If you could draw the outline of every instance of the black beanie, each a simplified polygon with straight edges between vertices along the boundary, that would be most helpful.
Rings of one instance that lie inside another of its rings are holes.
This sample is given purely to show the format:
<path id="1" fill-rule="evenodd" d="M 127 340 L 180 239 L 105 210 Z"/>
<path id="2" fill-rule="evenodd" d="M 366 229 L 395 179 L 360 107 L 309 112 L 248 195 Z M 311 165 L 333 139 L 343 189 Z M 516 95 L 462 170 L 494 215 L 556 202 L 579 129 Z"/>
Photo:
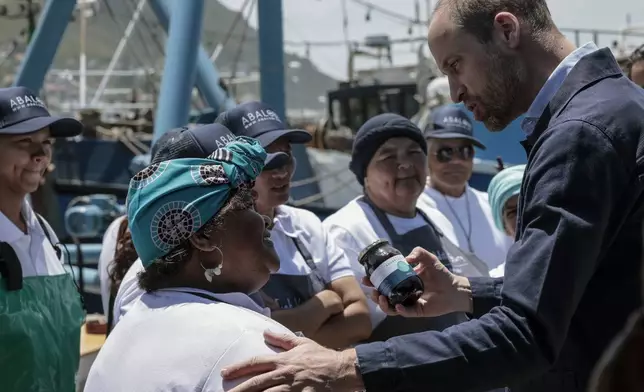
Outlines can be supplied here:
<path id="1" fill-rule="evenodd" d="M 417 142 L 421 147 L 423 151 L 427 154 L 427 143 L 421 130 L 412 122 L 408 119 L 400 115 L 392 113 L 384 113 L 371 118 L 362 125 L 355 135 L 352 148 L 352 156 L 349 168 L 355 175 L 358 182 L 363 186 L 367 167 L 378 148 L 389 139 L 395 137 L 407 137 Z"/>

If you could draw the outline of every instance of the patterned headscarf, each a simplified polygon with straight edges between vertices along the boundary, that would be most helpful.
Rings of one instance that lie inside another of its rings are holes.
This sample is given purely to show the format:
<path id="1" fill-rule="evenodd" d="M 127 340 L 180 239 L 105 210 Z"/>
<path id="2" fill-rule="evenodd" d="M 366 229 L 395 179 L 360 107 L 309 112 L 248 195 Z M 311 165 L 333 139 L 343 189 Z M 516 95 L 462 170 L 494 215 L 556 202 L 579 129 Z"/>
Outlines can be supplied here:
<path id="1" fill-rule="evenodd" d="M 132 241 L 145 268 L 155 260 L 169 253 L 175 248 L 189 238 L 221 210 L 233 190 L 244 184 L 250 185 L 262 171 L 267 154 L 256 140 L 244 137 L 239 137 L 234 141 L 212 153 L 207 159 L 189 158 L 170 160 L 151 165 L 134 176 L 130 182 L 126 205 Z"/>
<path id="2" fill-rule="evenodd" d="M 526 166 L 524 165 L 518 165 L 507 168 L 501 171 L 493 177 L 488 187 L 488 199 L 491 207 L 494 220 L 496 226 L 500 231 L 505 232 L 503 221 L 503 209 L 508 200 L 512 197 L 519 194 Z"/>

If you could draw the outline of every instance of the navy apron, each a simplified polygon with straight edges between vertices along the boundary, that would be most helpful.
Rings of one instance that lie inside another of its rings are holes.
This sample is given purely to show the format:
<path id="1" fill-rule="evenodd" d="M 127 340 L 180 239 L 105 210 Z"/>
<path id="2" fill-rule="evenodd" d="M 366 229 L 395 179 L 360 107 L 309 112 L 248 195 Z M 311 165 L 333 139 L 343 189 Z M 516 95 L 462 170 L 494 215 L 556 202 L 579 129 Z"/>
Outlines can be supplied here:
<path id="1" fill-rule="evenodd" d="M 271 274 L 268 282 L 261 290 L 263 294 L 269 297 L 281 309 L 289 309 L 297 307 L 301 305 L 326 288 L 327 284 L 321 275 L 310 253 L 299 238 L 292 238 L 296 248 L 304 260 L 311 271 L 305 275 L 277 274 Z"/>
<path id="2" fill-rule="evenodd" d="M 365 202 L 373 211 L 390 238 L 390 243 L 404 255 L 408 255 L 416 247 L 421 247 L 436 255 L 443 264 L 451 271 L 453 267 L 449 259 L 456 256 L 468 259 L 472 256 L 465 253 L 452 244 L 453 249 L 445 249 L 444 242 L 449 241 L 433 224 L 426 214 L 417 208 L 417 212 L 428 224 L 412 230 L 402 235 L 398 234 L 384 212 L 373 204 L 368 198 L 363 196 L 359 200 Z M 406 318 L 402 316 L 387 316 L 373 331 L 371 335 L 365 342 L 384 341 L 392 337 L 432 330 L 443 330 L 448 327 L 469 320 L 465 313 L 459 312 L 431 318 Z"/>

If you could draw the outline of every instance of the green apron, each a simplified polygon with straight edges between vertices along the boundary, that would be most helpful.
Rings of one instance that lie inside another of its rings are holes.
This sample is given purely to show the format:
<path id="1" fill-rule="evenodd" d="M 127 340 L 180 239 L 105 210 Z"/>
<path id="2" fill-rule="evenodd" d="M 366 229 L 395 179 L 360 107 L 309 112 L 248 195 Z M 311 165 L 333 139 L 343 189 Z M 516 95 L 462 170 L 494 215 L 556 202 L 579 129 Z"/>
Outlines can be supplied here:
<path id="1" fill-rule="evenodd" d="M 70 274 L 47 276 L 34 276 L 22 278 L 21 268 L 18 273 L 22 288 L 17 289 L 4 275 L 0 281 L 0 389 L 4 392 L 74 392 L 76 388 L 76 375 L 80 359 L 80 330 L 85 314 L 77 288 Z M 14 263 L 19 262 L 15 253 L 7 251 L 7 244 L 3 243 L 3 256 L 5 262 L 11 259 L 13 253 Z"/>

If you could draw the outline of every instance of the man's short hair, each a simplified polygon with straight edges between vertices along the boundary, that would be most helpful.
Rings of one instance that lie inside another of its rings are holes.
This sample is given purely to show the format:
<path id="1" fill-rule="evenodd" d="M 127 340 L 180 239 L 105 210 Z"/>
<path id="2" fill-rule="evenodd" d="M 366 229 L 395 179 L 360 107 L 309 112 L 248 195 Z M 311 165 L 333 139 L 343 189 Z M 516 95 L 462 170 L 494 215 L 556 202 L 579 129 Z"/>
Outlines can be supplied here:
<path id="1" fill-rule="evenodd" d="M 494 18 L 499 12 L 509 12 L 525 22 L 530 26 L 532 34 L 540 35 L 550 30 L 554 25 L 551 15 L 545 0 L 439 0 L 435 10 L 446 9 L 450 14 L 455 23 L 484 43 L 489 42 L 492 38 Z"/>

